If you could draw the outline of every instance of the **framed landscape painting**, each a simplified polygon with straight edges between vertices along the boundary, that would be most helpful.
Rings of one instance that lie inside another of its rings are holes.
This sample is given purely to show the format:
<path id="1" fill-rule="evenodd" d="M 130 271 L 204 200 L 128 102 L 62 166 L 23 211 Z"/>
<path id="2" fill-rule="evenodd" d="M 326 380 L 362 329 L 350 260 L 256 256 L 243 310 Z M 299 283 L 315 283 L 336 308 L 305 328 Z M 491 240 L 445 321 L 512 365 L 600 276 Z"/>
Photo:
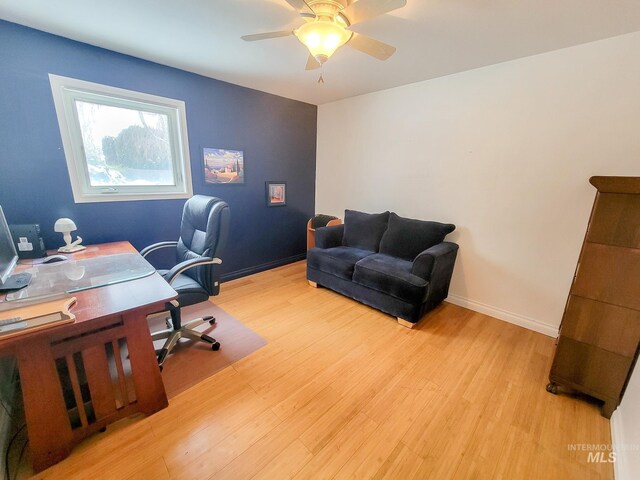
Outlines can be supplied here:
<path id="1" fill-rule="evenodd" d="M 245 179 L 244 174 L 244 160 L 242 151 L 211 148 L 204 148 L 203 156 L 204 162 L 204 176 L 206 184 L 244 184 Z"/>
<path id="2" fill-rule="evenodd" d="M 268 207 L 281 206 L 286 205 L 286 182 L 266 181 L 266 201 Z"/>

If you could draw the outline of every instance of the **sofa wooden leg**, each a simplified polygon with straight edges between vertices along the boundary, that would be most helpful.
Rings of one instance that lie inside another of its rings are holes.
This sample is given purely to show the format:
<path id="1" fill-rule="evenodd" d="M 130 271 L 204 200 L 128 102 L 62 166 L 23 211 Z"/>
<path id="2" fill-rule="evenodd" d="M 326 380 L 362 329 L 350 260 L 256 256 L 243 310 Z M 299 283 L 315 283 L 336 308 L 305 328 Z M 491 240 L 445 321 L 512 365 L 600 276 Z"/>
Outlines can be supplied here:
<path id="1" fill-rule="evenodd" d="M 405 327 L 412 329 L 416 324 L 405 320 L 401 318 L 397 317 L 398 324 Z"/>
<path id="2" fill-rule="evenodd" d="M 317 288 L 318 286 L 319 285 L 315 282 L 308 280 L 309 285 L 312 287 Z"/>

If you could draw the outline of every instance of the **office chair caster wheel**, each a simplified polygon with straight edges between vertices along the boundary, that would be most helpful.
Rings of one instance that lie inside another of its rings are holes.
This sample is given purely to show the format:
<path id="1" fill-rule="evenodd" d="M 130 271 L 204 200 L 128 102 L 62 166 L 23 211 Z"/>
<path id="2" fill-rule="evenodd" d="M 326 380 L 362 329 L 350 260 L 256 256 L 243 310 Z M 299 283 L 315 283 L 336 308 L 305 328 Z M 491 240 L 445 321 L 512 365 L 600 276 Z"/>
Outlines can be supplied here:
<path id="1" fill-rule="evenodd" d="M 557 385 L 553 383 L 549 383 L 546 387 L 547 392 L 554 394 L 554 395 L 558 393 L 558 387 Z"/>
<path id="2" fill-rule="evenodd" d="M 221 346 L 219 342 L 216 342 L 212 344 L 211 348 L 213 351 L 217 351 L 219 350 Z"/>
<path id="3" fill-rule="evenodd" d="M 204 317 L 204 320 L 209 322 L 210 325 L 212 325 L 216 324 L 216 318 L 211 316 L 207 316 L 209 317 Z"/>

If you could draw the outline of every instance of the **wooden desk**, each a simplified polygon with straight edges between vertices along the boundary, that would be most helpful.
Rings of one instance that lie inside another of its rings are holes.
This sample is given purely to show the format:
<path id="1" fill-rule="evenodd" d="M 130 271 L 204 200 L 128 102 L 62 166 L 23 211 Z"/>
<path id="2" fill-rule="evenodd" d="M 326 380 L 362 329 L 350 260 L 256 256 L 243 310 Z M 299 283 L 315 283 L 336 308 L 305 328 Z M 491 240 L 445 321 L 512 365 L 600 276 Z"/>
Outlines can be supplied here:
<path id="1" fill-rule="evenodd" d="M 76 322 L 0 341 L 0 356 L 12 355 L 16 357 L 19 372 L 29 439 L 29 446 L 34 469 L 40 471 L 64 459 L 78 442 L 109 424 L 137 412 L 151 414 L 166 407 L 168 403 L 146 319 L 148 314 L 163 310 L 165 303 L 176 297 L 176 292 L 155 272 L 148 277 L 75 293 L 77 302 L 71 311 L 76 317 Z M 68 256 L 74 259 L 83 259 L 112 254 L 137 252 L 127 241 L 88 247 L 83 251 Z"/>

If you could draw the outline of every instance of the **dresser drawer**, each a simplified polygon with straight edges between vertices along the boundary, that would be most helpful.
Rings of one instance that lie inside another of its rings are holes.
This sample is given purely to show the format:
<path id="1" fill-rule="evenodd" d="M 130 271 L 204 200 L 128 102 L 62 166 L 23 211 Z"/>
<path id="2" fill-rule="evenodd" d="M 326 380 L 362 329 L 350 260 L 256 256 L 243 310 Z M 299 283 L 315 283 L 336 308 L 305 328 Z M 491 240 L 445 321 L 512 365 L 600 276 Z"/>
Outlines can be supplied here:
<path id="1" fill-rule="evenodd" d="M 586 240 L 589 242 L 640 249 L 640 195 L 636 194 L 610 193 L 602 193 L 598 196 Z"/>
<path id="2" fill-rule="evenodd" d="M 640 311 L 634 310 L 581 297 L 571 295 L 563 319 L 560 334 L 578 341 L 596 346 L 608 351 L 628 357 L 633 358 L 637 349 L 640 336 Z"/>
<path id="3" fill-rule="evenodd" d="M 625 384 L 633 359 L 610 352 L 591 345 L 582 343 L 561 335 L 558 342 L 550 377 L 555 381 L 563 381 L 581 386 L 589 393 L 609 398 L 618 398 Z"/>
<path id="4" fill-rule="evenodd" d="M 586 242 L 584 246 L 577 275 L 571 290 L 571 294 L 604 302 L 640 310 L 640 250 L 628 248 L 604 245 Z"/>

